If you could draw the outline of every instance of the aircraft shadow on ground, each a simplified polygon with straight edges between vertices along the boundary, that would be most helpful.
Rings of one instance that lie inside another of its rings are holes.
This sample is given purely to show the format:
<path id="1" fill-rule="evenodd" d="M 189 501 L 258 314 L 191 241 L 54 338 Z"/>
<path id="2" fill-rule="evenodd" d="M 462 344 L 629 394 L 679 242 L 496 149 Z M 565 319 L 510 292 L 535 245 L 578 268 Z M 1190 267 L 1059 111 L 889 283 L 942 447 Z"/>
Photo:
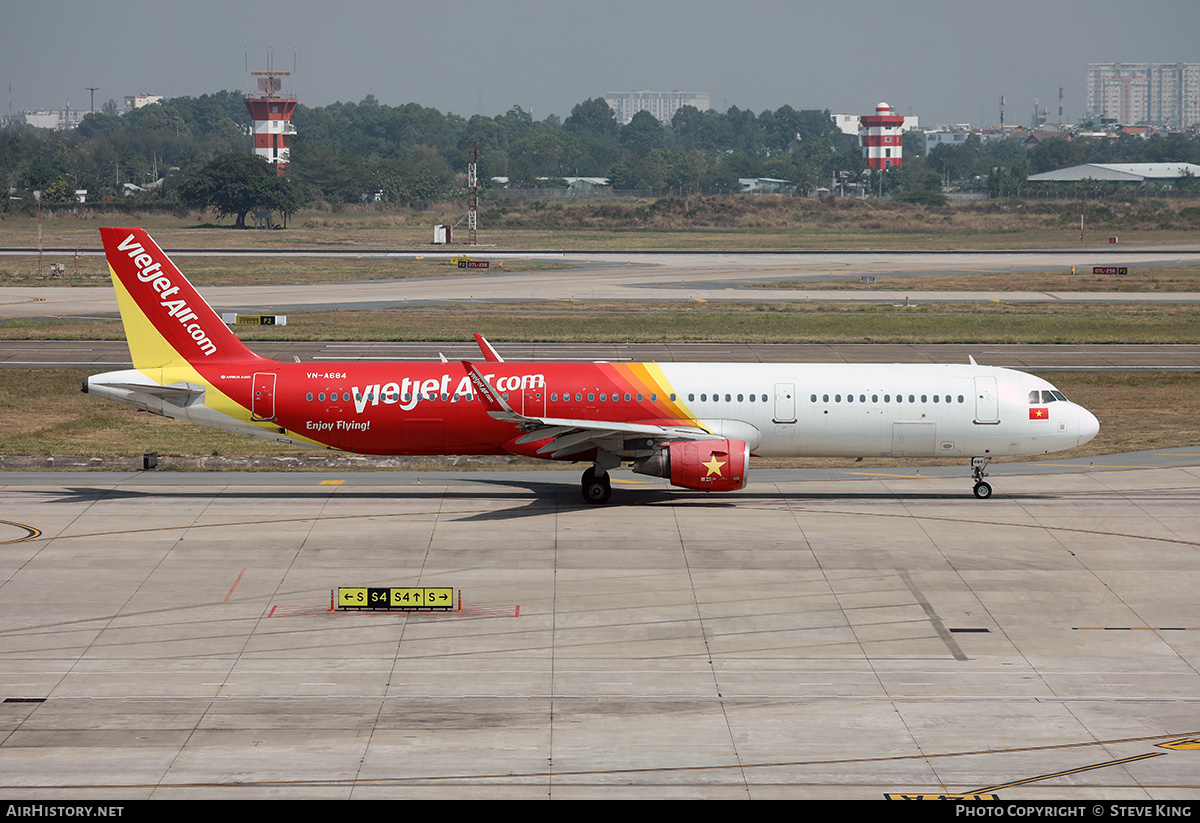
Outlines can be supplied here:
<path id="1" fill-rule="evenodd" d="M 62 503 L 92 503 L 106 501 L 190 500 L 218 497 L 240 500 L 289 501 L 306 498 L 314 502 L 424 500 L 499 500 L 511 502 L 513 507 L 466 514 L 456 519 L 467 521 L 493 521 L 544 515 L 554 511 L 587 510 L 601 511 L 651 506 L 668 506 L 684 508 L 733 508 L 755 503 L 812 503 L 908 501 L 958 501 L 981 508 L 987 503 L 973 500 L 968 489 L 958 492 L 818 492 L 784 493 L 765 484 L 759 489 L 750 488 L 745 491 L 717 494 L 670 488 L 615 489 L 610 503 L 597 507 L 581 501 L 578 485 L 514 478 L 481 478 L 450 486 L 435 483 L 375 489 L 364 487 L 329 486 L 280 490 L 228 485 L 215 492 L 210 486 L 156 490 L 70 486 L 59 492 L 36 490 L 16 493 L 56 497 Z M 1027 501 L 1057 499 L 1056 495 L 1044 493 L 1007 493 L 1001 497 Z"/>

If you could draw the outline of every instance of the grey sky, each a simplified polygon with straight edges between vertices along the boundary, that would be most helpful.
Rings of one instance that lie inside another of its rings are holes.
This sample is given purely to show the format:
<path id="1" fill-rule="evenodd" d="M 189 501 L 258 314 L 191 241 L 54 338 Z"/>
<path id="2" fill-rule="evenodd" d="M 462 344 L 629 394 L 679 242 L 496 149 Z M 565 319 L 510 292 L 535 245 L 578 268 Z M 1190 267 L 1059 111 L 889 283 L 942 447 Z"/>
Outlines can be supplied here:
<path id="1" fill-rule="evenodd" d="M 292 88 L 305 106 L 360 100 L 370 93 L 389 106 L 411 102 L 462 115 L 503 113 L 516 103 L 541 119 L 552 113 L 565 117 L 575 103 L 610 92 L 642 89 L 708 91 L 713 108 L 775 109 L 783 105 L 862 114 L 884 99 L 902 114 L 919 114 L 923 127 L 952 122 L 996 124 L 1000 95 L 1006 95 L 1005 124 L 1029 123 L 1036 97 L 1056 121 L 1058 85 L 1064 83 L 1066 117 L 1076 121 L 1084 110 L 1085 64 L 1090 61 L 1200 61 L 1200 0 L 905 0 L 828 0 L 822 3 L 773 0 L 606 0 L 602 4 L 532 0 L 385 2 L 381 0 L 149 2 L 145 0 L 0 0 L 0 81 L 14 111 L 89 104 L 88 86 L 97 86 L 96 105 L 132 94 L 192 95 L 251 87 L 244 68 L 265 69 L 269 48 L 275 69 L 296 69 Z"/>

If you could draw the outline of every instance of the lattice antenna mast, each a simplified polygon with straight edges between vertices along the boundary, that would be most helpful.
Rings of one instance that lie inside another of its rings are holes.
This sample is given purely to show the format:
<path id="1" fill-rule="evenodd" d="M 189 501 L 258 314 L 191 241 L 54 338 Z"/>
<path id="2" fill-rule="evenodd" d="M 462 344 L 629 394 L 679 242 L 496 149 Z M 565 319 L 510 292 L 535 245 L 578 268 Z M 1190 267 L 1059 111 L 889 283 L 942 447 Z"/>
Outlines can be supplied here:
<path id="1" fill-rule="evenodd" d="M 476 140 L 470 140 L 469 145 L 468 182 L 469 194 L 468 229 L 468 245 L 473 246 L 477 244 L 477 226 L 478 184 L 477 166 L 478 154 L 478 149 Z"/>

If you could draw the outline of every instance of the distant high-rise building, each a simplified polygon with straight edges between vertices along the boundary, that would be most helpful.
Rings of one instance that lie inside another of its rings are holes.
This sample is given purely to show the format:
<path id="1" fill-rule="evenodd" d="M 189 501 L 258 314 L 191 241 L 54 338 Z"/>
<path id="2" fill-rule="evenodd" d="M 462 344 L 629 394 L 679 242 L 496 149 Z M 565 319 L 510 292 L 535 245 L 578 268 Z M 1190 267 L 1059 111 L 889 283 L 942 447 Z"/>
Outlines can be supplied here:
<path id="1" fill-rule="evenodd" d="M 675 91 L 664 92 L 648 91 L 634 91 L 632 92 L 610 92 L 605 95 L 605 101 L 614 112 L 617 120 L 622 126 L 628 124 L 636 113 L 644 110 L 649 112 L 664 124 L 669 124 L 677 111 L 684 106 L 693 106 L 701 111 L 706 111 L 710 106 L 708 93 Z"/>
<path id="2" fill-rule="evenodd" d="M 1200 124 L 1200 63 L 1118 63 L 1087 63 L 1087 118 L 1129 125 L 1152 125 L 1181 128 Z"/>

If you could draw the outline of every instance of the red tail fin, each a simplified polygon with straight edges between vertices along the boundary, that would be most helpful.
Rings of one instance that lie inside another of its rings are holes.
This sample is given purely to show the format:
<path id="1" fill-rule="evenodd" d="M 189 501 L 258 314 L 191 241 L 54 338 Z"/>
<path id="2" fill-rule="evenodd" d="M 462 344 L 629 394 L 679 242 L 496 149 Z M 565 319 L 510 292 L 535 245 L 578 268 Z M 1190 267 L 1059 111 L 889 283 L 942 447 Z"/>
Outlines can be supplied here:
<path id="1" fill-rule="evenodd" d="M 100 232 L 117 293 L 128 340 L 135 367 L 149 368 L 179 364 L 180 359 L 192 364 L 251 361 L 262 359 L 249 350 L 229 329 L 146 232 L 138 228 L 101 228 Z"/>

